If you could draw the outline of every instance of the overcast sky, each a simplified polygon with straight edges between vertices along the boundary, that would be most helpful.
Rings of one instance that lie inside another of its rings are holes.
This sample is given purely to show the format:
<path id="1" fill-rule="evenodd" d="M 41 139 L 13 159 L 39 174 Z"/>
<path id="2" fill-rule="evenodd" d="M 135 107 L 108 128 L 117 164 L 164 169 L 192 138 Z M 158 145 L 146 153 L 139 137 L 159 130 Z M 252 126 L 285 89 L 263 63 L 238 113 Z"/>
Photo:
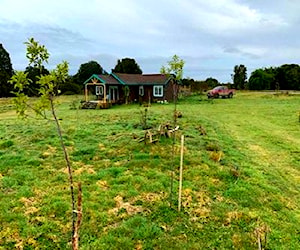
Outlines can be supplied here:
<path id="1" fill-rule="evenodd" d="M 51 55 L 48 68 L 64 60 L 70 62 L 70 74 L 74 74 L 78 71 L 80 64 L 93 60 L 99 62 L 102 67 L 109 72 L 116 64 L 118 59 L 127 57 L 134 58 L 140 66 L 144 73 L 159 73 L 161 67 L 176 54 L 185 61 L 184 76 L 204 81 L 207 77 L 217 78 L 221 83 L 231 81 L 234 65 L 244 64 L 247 68 L 249 77 L 252 70 L 263 67 L 278 66 L 287 63 L 300 63 L 300 0 L 147 0 L 21 0 L 0 0 L 0 42 L 9 53 L 14 69 L 23 71 L 27 64 L 24 43 L 29 37 L 33 37 L 48 48 Z"/>

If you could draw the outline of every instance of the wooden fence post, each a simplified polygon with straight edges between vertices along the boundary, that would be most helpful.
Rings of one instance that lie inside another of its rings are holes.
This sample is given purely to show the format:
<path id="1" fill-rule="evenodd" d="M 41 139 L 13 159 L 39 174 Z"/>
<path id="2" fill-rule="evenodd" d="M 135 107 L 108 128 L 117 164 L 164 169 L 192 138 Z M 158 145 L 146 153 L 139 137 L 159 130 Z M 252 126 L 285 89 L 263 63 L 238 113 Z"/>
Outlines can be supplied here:
<path id="1" fill-rule="evenodd" d="M 182 184 L 183 168 L 183 161 L 184 145 L 184 135 L 182 135 L 181 138 L 181 147 L 180 164 L 180 171 L 179 182 L 179 186 L 178 203 L 178 210 L 180 213 L 181 209 L 181 204 L 182 188 Z"/>

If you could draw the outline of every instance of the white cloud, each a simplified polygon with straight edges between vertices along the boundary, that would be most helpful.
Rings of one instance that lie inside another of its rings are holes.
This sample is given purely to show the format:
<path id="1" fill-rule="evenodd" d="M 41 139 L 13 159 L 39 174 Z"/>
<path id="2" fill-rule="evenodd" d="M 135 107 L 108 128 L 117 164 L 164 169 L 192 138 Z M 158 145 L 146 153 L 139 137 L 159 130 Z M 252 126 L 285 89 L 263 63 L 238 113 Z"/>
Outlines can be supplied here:
<path id="1" fill-rule="evenodd" d="M 108 70 L 114 66 L 118 58 L 129 57 L 136 58 L 144 72 L 158 72 L 160 68 L 173 54 L 177 54 L 186 60 L 185 76 L 201 79 L 211 76 L 223 81 L 229 81 L 234 65 L 242 63 L 251 68 L 261 65 L 265 66 L 288 62 L 296 60 L 299 53 L 299 38 L 298 29 L 300 22 L 300 4 L 299 0 L 277 1 L 266 0 L 262 1 L 252 0 L 217 0 L 213 1 L 195 0 L 184 1 L 178 0 L 151 1 L 145 0 L 112 0 L 108 1 L 92 0 L 88 1 L 78 0 L 43 1 L 39 0 L 0 0 L 0 35 L 1 41 L 10 53 L 14 67 L 22 67 L 26 64 L 24 42 L 28 37 L 32 36 L 47 46 L 52 56 L 51 65 L 64 59 L 70 60 L 72 73 L 76 72 L 80 64 L 90 60 L 97 60 Z"/>

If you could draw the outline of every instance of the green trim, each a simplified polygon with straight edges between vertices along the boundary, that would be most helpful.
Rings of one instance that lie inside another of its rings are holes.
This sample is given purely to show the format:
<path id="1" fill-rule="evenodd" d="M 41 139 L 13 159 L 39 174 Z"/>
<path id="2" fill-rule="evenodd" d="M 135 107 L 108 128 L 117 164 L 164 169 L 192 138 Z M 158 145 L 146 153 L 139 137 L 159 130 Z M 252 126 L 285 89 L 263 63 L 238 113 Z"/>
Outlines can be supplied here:
<path id="1" fill-rule="evenodd" d="M 175 80 L 175 78 L 173 74 L 170 74 L 166 81 L 165 81 L 164 85 L 167 85 L 171 80 Z"/>
<path id="2" fill-rule="evenodd" d="M 94 78 L 98 79 L 101 83 L 105 84 L 106 82 L 97 75 L 95 74 L 94 74 L 86 80 L 83 84 L 85 84 L 89 83 L 89 81 L 93 78 Z"/>
<path id="3" fill-rule="evenodd" d="M 112 76 L 118 81 L 120 81 L 118 82 L 124 85 L 130 85 L 128 84 L 127 84 L 116 75 L 113 73 L 111 73 Z"/>

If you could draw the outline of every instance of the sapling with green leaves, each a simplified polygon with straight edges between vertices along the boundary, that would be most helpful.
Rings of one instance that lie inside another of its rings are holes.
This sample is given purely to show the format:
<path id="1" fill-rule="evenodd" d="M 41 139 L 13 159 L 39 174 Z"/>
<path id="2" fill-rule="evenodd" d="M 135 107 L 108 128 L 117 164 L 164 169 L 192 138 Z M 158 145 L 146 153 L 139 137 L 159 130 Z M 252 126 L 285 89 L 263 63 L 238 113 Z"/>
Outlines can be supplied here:
<path id="1" fill-rule="evenodd" d="M 175 54 L 170 61 L 167 62 L 167 66 L 162 66 L 160 71 L 163 75 L 164 74 L 171 76 L 171 75 L 175 78 L 174 80 L 176 84 L 173 84 L 173 92 L 174 112 L 173 117 L 174 119 L 174 127 L 176 127 L 177 119 L 177 109 L 178 89 L 178 85 L 177 83 L 181 81 L 183 74 L 183 68 L 185 63 L 184 60 L 180 59 L 180 57 Z"/>
<path id="2" fill-rule="evenodd" d="M 78 249 L 78 232 L 82 216 L 81 211 L 81 201 L 78 205 L 78 210 L 75 209 L 75 204 L 74 187 L 71 164 L 67 150 L 63 139 L 61 126 L 56 113 L 55 100 L 56 97 L 59 92 L 58 87 L 60 84 L 65 82 L 68 76 L 68 63 L 65 61 L 57 65 L 56 68 L 46 75 L 41 75 L 38 79 L 37 83 L 39 84 L 39 95 L 38 99 L 34 104 L 30 104 L 28 96 L 24 92 L 24 91 L 31 81 L 27 78 L 27 74 L 21 71 L 17 71 L 10 81 L 14 86 L 16 96 L 13 100 L 16 107 L 17 114 L 22 118 L 26 118 L 29 110 L 34 111 L 36 115 L 50 121 L 54 121 L 57 131 L 64 157 L 66 165 L 68 170 L 70 191 L 72 206 L 72 249 Z M 47 64 L 50 54 L 44 45 L 40 45 L 39 42 L 34 40 L 34 38 L 30 38 L 26 43 L 27 51 L 26 56 L 29 61 L 29 65 L 32 65 L 42 71 L 45 62 Z M 48 112 L 52 118 L 48 118 L 47 114 Z M 80 194 L 80 201 L 81 199 L 81 191 Z"/>
<path id="3" fill-rule="evenodd" d="M 173 100 L 174 104 L 173 119 L 173 123 L 174 129 L 177 125 L 177 106 L 178 92 L 179 88 L 177 83 L 181 81 L 183 74 L 183 68 L 185 63 L 184 60 L 180 59 L 180 57 L 175 54 L 170 61 L 167 62 L 167 66 L 162 66 L 160 72 L 163 74 L 169 75 L 170 77 L 172 76 L 174 77 L 173 88 Z M 174 179 L 175 157 L 175 151 L 176 135 L 176 131 L 174 131 L 173 135 L 172 156 L 172 165 L 171 176 L 170 195 L 170 199 L 172 202 L 173 184 Z"/>

